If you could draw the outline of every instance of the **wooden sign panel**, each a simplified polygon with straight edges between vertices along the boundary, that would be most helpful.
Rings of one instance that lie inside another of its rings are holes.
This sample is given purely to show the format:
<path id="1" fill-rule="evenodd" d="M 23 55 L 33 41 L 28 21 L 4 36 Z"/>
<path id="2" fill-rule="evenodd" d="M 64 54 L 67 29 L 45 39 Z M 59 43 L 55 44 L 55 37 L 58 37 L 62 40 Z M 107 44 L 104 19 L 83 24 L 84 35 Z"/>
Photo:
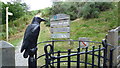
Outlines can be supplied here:
<path id="1" fill-rule="evenodd" d="M 69 19 L 71 17 L 69 15 L 63 14 L 55 14 L 57 15 L 53 15 L 50 20 L 50 21 L 59 20 Z"/>
<path id="2" fill-rule="evenodd" d="M 55 14 L 57 15 L 53 15 L 50 19 L 50 23 L 51 31 L 52 35 L 51 33 L 51 38 L 70 38 L 70 26 L 69 28 L 70 24 L 70 16 L 65 14 Z M 62 32 L 64 33 L 61 33 Z"/>
<path id="3" fill-rule="evenodd" d="M 69 26 L 69 20 L 58 20 L 56 21 L 52 21 L 50 25 L 52 27 L 60 27 Z"/>
<path id="4" fill-rule="evenodd" d="M 51 32 L 53 33 L 54 32 L 69 32 L 70 31 L 70 27 L 65 27 L 61 28 L 51 28 Z"/>
<path id="5" fill-rule="evenodd" d="M 51 34 L 51 38 L 70 38 L 70 34 L 68 33 L 61 33 L 57 34 L 58 33 L 54 34 Z"/>

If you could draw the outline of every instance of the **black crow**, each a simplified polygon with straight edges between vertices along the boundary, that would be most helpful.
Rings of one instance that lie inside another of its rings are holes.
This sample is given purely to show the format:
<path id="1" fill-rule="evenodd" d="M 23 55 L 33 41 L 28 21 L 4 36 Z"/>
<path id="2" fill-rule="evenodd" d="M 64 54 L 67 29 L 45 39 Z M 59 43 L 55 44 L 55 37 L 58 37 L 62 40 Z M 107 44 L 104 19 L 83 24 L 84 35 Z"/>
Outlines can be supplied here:
<path id="1" fill-rule="evenodd" d="M 24 33 L 23 43 L 22 43 L 22 47 L 21 47 L 21 54 L 24 51 L 24 54 L 23 55 L 24 58 L 27 58 L 28 57 L 28 55 L 34 55 L 35 50 L 37 50 L 37 47 L 36 46 L 37 46 L 37 39 L 38 39 L 38 36 L 40 31 L 40 23 L 41 21 L 46 21 L 44 19 L 41 19 L 40 17 L 34 17 L 31 24 L 28 25 L 28 27 L 26 29 L 25 33 Z M 24 50 L 25 50 L 25 51 Z"/>

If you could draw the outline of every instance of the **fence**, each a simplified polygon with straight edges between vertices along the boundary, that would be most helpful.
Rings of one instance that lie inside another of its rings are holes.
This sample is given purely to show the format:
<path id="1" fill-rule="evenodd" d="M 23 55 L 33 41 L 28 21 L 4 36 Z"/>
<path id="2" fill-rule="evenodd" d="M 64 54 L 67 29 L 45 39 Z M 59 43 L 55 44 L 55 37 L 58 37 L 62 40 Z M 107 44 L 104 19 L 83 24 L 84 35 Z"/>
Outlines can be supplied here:
<path id="1" fill-rule="evenodd" d="M 50 42 L 52 43 L 44 46 L 44 52 L 46 53 L 36 58 L 36 60 L 40 59 L 41 57 L 45 57 L 45 61 L 44 65 L 40 66 L 40 68 L 50 68 L 48 67 L 52 68 L 56 67 L 59 68 L 63 65 L 60 64 L 65 63 L 66 63 L 66 67 L 69 68 L 71 68 L 73 66 L 72 64 L 74 63 L 74 66 L 77 68 L 81 67 L 85 67 L 85 68 L 89 67 L 89 66 L 93 68 L 96 67 L 100 68 L 101 67 L 105 68 L 107 67 L 106 62 L 109 61 L 109 67 L 112 68 L 113 60 L 112 62 L 112 58 L 113 50 L 115 49 L 110 49 L 109 51 L 110 57 L 107 57 L 107 48 L 109 47 L 106 41 L 107 40 L 103 40 L 101 44 L 101 42 L 87 41 L 73 40 L 71 41 L 77 42 L 78 42 L 78 49 L 77 47 L 76 51 L 74 51 L 70 49 L 69 49 L 66 51 L 54 51 L 54 47 L 56 46 L 55 43 L 58 42 L 64 42 L 69 41 L 71 40 L 55 40 L 51 41 L 47 41 L 38 43 L 38 44 L 43 43 L 50 43 Z M 84 50 L 86 51 L 81 51 L 82 48 L 80 46 L 80 42 L 88 42 L 91 44 L 89 45 L 93 47 L 92 48 L 90 47 L 86 47 Z M 48 47 L 50 47 L 50 51 L 48 51 Z M 84 60 L 81 60 L 81 58 L 83 58 L 84 56 Z M 34 68 L 35 68 L 37 67 L 33 65 Z M 72 59 L 73 57 L 73 61 Z M 92 46 L 93 45 L 95 46 Z M 66 55 L 63 55 L 64 54 Z M 77 58 L 74 58 L 75 57 Z"/>

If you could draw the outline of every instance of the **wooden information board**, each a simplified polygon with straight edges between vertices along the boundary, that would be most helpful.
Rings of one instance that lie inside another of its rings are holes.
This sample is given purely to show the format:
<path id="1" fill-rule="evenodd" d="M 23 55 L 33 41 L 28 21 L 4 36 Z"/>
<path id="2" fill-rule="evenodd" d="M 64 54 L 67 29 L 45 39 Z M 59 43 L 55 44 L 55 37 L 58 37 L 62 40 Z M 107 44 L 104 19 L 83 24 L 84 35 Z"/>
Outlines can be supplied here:
<path id="1" fill-rule="evenodd" d="M 50 25 L 51 29 L 50 30 L 52 34 L 51 33 L 51 38 L 70 38 L 70 16 L 65 14 L 58 14 L 51 16 L 50 21 Z"/>

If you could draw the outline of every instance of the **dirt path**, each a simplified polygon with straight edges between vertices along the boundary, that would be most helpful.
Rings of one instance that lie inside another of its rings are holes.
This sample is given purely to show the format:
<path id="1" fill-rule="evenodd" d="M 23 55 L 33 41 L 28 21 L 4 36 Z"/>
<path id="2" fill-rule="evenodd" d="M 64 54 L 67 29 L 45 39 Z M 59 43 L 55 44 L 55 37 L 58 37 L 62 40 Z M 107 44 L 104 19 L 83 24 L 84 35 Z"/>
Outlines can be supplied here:
<path id="1" fill-rule="evenodd" d="M 16 66 L 28 66 L 28 62 L 27 59 L 23 58 L 23 53 L 20 53 L 21 43 L 22 45 L 22 39 L 18 44 L 18 46 L 16 46 L 15 55 L 15 60 Z"/>

